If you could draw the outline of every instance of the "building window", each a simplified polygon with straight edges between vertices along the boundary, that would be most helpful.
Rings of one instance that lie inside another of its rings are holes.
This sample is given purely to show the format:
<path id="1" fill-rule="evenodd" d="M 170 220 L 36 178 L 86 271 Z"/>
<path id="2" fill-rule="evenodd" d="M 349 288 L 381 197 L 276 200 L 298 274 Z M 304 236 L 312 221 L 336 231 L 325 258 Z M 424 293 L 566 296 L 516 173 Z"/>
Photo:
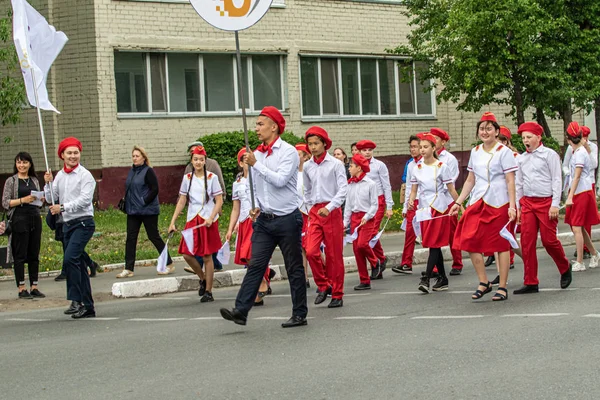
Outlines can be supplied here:
<path id="1" fill-rule="evenodd" d="M 300 63 L 302 116 L 308 118 L 350 118 L 375 117 L 432 117 L 435 113 L 435 96 L 429 82 L 423 84 L 419 83 L 419 71 L 425 65 L 402 59 L 300 56 Z"/>
<path id="2" fill-rule="evenodd" d="M 115 51 L 114 65 L 117 100 L 117 112 L 122 115 L 151 114 L 163 115 L 168 114 L 191 114 L 195 115 L 236 114 L 241 112 L 241 103 L 238 93 L 236 57 L 230 54 L 160 53 L 153 52 L 149 53 Z M 272 105 L 282 110 L 286 107 L 285 101 L 286 59 L 283 55 L 244 55 L 242 59 L 244 102 L 247 111 L 257 113 L 266 105 Z"/>

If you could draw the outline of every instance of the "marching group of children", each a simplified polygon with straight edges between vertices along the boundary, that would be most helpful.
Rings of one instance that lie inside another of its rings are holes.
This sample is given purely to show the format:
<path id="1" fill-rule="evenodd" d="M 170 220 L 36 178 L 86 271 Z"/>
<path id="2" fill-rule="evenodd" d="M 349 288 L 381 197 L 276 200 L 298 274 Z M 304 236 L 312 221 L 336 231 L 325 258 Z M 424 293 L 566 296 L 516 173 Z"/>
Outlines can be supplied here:
<path id="1" fill-rule="evenodd" d="M 583 256 L 590 252 L 589 268 L 597 267 L 600 257 L 590 240 L 591 226 L 600 223 L 595 196 L 595 170 L 598 165 L 598 147 L 588 139 L 589 129 L 572 122 L 565 135 L 569 144 L 565 159 L 565 182 L 559 155 L 542 144 L 543 128 L 535 122 L 526 122 L 517 128 L 527 152 L 519 155 L 512 146 L 510 129 L 499 125 L 494 114 L 486 112 L 477 124 L 476 131 L 479 144 L 471 150 L 466 179 L 459 194 L 455 185 L 459 175 L 459 162 L 445 147 L 450 138 L 447 132 L 436 127 L 409 138 L 411 158 L 407 168 L 407 187 L 403 213 L 406 234 L 401 264 L 392 268 L 395 273 L 412 274 L 415 242 L 420 236 L 422 246 L 429 249 L 429 257 L 417 289 L 425 293 L 447 290 L 449 285 L 441 247 L 450 246 L 453 261 L 448 275 L 460 275 L 463 267 L 462 251 L 468 252 L 480 282 L 471 298 L 480 299 L 498 285 L 492 300 L 501 301 L 508 299 L 507 279 L 515 253 L 524 259 L 524 285 L 512 293 L 519 294 L 538 292 L 536 244 L 539 232 L 543 245 L 558 267 L 561 288 L 567 288 L 572 281 L 571 271 L 584 271 Z M 393 204 L 389 172 L 385 164 L 372 156 L 377 146 L 372 140 L 362 140 L 352 145 L 353 154 L 347 167 L 327 152 L 333 144 L 325 129 L 314 125 L 305 132 L 305 143 L 296 145 L 300 161 L 297 180 L 298 208 L 303 215 L 302 242 L 305 269 L 310 266 L 317 291 L 315 304 L 321 304 L 330 296 L 329 309 L 343 306 L 345 272 L 343 254 L 344 243 L 352 243 L 360 280 L 355 290 L 371 290 L 371 280 L 381 279 L 388 262 L 377 236 L 384 217 L 391 218 Z M 203 302 L 212 301 L 213 268 L 211 255 L 221 248 L 218 226 L 223 190 L 215 176 L 205 171 L 206 150 L 197 146 L 191 154 L 194 171 L 184 176 L 170 231 L 175 230 L 174 221 L 189 202 L 186 229 L 194 227 L 194 248 L 190 250 L 182 239 L 179 251 L 201 280 L 200 294 Z M 235 264 L 248 265 L 251 257 L 254 212 L 251 202 L 249 167 L 245 160 L 246 149 L 241 149 L 237 155 L 240 172 L 233 185 L 233 207 L 226 237 L 228 243 L 236 232 Z M 571 226 L 577 245 L 577 260 L 570 263 L 556 235 L 562 190 L 568 190 L 565 222 Z M 273 272 L 267 268 L 254 305 L 263 305 Z M 499 273 L 495 280 L 488 281 L 483 256 L 495 256 Z M 267 106 L 261 113 L 278 122 L 279 110 Z M 270 155 L 272 148 L 263 144 L 256 151 Z M 204 272 L 194 256 L 204 257 Z M 515 238 L 519 228 L 521 235 L 519 244 Z"/>

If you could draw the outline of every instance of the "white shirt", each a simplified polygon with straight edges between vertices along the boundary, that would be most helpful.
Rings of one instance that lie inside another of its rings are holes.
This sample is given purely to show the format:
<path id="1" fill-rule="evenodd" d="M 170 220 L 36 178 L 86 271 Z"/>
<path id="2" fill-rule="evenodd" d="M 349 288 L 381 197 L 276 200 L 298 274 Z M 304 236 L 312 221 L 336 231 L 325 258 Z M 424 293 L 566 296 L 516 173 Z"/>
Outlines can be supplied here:
<path id="1" fill-rule="evenodd" d="M 324 203 L 329 203 L 324 207 L 331 211 L 340 207 L 343 203 L 346 196 L 348 183 L 347 182 L 345 167 L 341 162 L 326 152 L 325 157 L 321 163 L 317 164 L 314 157 L 305 163 L 303 171 L 304 177 L 305 198 L 307 206 L 310 210 L 315 204 Z"/>
<path id="2" fill-rule="evenodd" d="M 278 216 L 282 216 L 290 214 L 298 208 L 297 175 L 298 177 L 299 158 L 297 150 L 292 146 L 278 137 L 272 147 L 273 152 L 269 157 L 267 152 L 263 153 L 257 150 L 254 153 L 257 161 L 253 167 L 253 182 L 255 189 L 255 194 L 258 206 L 262 212 L 274 214 Z"/>
<path id="3" fill-rule="evenodd" d="M 440 161 L 447 165 L 451 178 L 452 176 L 453 182 L 451 183 L 455 184 L 458 178 L 459 174 L 459 165 L 457 160 L 455 156 L 449 152 L 444 148 L 439 152 L 438 157 L 439 161 Z"/>
<path id="4" fill-rule="evenodd" d="M 412 182 L 411 182 L 414 171 L 418 162 L 413 157 L 408 165 L 406 178 L 405 201 L 403 207 L 403 213 L 407 214 L 408 208 L 408 203 L 410 195 L 412 188 Z M 420 194 L 420 189 L 417 184 L 417 200 Z M 419 160 L 423 159 L 420 156 Z"/>
<path id="5" fill-rule="evenodd" d="M 595 175 L 596 170 L 598 167 L 598 145 L 594 142 L 588 140 L 588 144 L 590 148 L 590 153 L 588 153 L 591 160 L 591 167 L 593 170 Z M 563 171 L 566 175 L 570 174 L 570 162 L 573 152 L 573 148 L 569 145 L 566 150 L 563 162 Z"/>
<path id="6" fill-rule="evenodd" d="M 60 199 L 65 211 L 62 213 L 63 221 L 67 222 L 75 219 L 89 216 L 94 217 L 93 198 L 96 182 L 91 173 L 81 165 L 78 165 L 72 172 L 68 174 L 62 169 L 58 172 L 52 184 L 52 189 L 55 199 Z M 50 185 L 47 183 L 44 189 L 46 199 L 51 200 L 50 189 Z"/>
<path id="7" fill-rule="evenodd" d="M 306 202 L 305 195 L 304 176 L 303 172 L 298 171 L 297 180 L 297 186 L 299 202 L 298 203 L 298 207 L 299 209 L 303 214 L 308 215 L 309 211 Z"/>
<path id="8" fill-rule="evenodd" d="M 531 152 L 526 152 L 516 157 L 518 168 L 516 175 L 516 193 L 517 205 L 519 208 L 519 202 L 522 197 L 530 197 L 543 198 L 552 197 L 552 207 L 559 207 L 561 197 L 562 185 L 562 174 L 560 162 L 560 157 L 555 151 L 540 144 L 538 148 Z"/>
<path id="9" fill-rule="evenodd" d="M 432 165 L 426 165 L 422 158 L 417 164 L 413 172 L 411 179 L 411 183 L 418 186 L 420 190 L 419 199 L 419 208 L 429 207 L 428 206 L 441 213 L 444 213 L 453 200 L 449 193 L 446 185 L 453 182 L 452 170 L 445 164 L 438 160 Z"/>
<path id="10" fill-rule="evenodd" d="M 344 226 L 347 227 L 350 223 L 352 213 L 365 212 L 364 219 L 369 220 L 375 216 L 378 208 L 377 184 L 366 176 L 360 182 L 348 184 L 347 196 L 344 211 Z"/>
<path id="11" fill-rule="evenodd" d="M 592 189 L 593 175 L 593 171 L 591 167 L 591 160 L 584 146 L 580 147 L 574 151 L 570 160 L 570 172 L 571 182 L 574 181 L 576 168 L 582 168 L 579 182 L 574 194 L 578 194 Z"/>
<path id="12" fill-rule="evenodd" d="M 393 203 L 391 187 L 388 168 L 384 163 L 372 157 L 370 160 L 370 172 L 366 175 L 376 183 L 378 196 L 384 195 L 387 208 L 390 211 L 393 207 Z"/>
<path id="13" fill-rule="evenodd" d="M 485 203 L 494 207 L 501 207 L 509 202 L 508 187 L 506 181 L 505 174 L 516 171 L 518 167 L 512 150 L 497 142 L 489 153 L 483 149 L 483 145 L 479 145 L 472 149 L 467 170 L 475 174 L 475 185 L 470 194 L 470 200 L 469 204 L 473 204 L 482 198 Z"/>
<path id="14" fill-rule="evenodd" d="M 210 217 L 215 207 L 214 198 L 219 195 L 222 195 L 222 189 L 216 175 L 209 172 L 207 173 L 207 192 L 205 189 L 204 176 L 198 178 L 194 173 L 189 173 L 183 176 L 179 194 L 188 196 L 189 202 L 187 214 L 188 223 L 198 215 L 206 220 Z M 220 217 L 217 213 L 214 220 L 215 221 Z M 208 191 L 208 200 L 205 198 Z"/>
<path id="15" fill-rule="evenodd" d="M 233 183 L 232 190 L 232 201 L 240 201 L 240 211 L 238 219 L 240 223 L 246 220 L 249 216 L 251 208 L 251 202 L 249 186 L 248 179 L 242 176 L 237 180 Z"/>

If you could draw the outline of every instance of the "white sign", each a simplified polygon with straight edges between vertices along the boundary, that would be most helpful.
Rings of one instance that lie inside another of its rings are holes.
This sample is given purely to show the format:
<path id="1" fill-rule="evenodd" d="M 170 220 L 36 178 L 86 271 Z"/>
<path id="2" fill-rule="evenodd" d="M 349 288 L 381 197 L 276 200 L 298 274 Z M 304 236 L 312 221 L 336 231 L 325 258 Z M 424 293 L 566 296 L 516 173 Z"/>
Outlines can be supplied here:
<path id="1" fill-rule="evenodd" d="M 254 25 L 264 16 L 271 6 L 272 0 L 190 0 L 190 2 L 198 14 L 208 23 L 218 29 L 229 31 L 238 31 L 246 29 Z"/>

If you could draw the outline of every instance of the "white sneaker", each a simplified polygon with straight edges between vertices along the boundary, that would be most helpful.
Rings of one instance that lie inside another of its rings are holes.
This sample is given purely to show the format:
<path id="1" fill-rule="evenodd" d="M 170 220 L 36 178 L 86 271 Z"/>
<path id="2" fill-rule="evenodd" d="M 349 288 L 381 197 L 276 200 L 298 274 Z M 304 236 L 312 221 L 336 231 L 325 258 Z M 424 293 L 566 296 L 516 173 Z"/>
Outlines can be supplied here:
<path id="1" fill-rule="evenodd" d="M 115 276 L 118 278 L 127 278 L 135 276 L 133 272 L 126 269 L 125 268 L 122 272 Z"/>
<path id="2" fill-rule="evenodd" d="M 585 271 L 586 269 L 585 265 L 576 261 L 572 261 L 572 272 L 578 272 Z"/>
<path id="3" fill-rule="evenodd" d="M 589 268 L 594 268 L 598 267 L 598 264 L 600 260 L 600 253 L 596 252 L 596 254 L 590 257 Z"/>

